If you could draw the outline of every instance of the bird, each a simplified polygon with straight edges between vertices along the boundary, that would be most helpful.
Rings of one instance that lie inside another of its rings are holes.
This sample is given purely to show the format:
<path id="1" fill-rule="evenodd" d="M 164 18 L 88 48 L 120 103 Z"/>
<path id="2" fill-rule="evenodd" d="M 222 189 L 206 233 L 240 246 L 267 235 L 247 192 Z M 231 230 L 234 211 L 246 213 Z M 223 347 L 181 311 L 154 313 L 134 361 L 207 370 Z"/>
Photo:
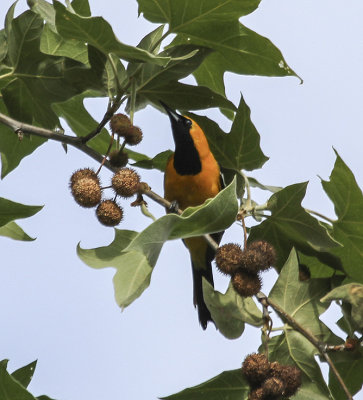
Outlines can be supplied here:
<path id="1" fill-rule="evenodd" d="M 186 207 L 202 205 L 207 199 L 215 197 L 224 187 L 219 165 L 210 149 L 206 136 L 200 126 L 193 120 L 176 112 L 161 102 L 170 120 L 172 133 L 176 149 L 167 162 L 164 178 L 164 198 L 183 211 Z M 197 308 L 200 325 L 205 330 L 209 321 L 214 323 L 210 312 L 204 300 L 202 284 L 203 277 L 214 287 L 212 264 L 216 251 L 209 246 L 203 237 L 193 237 L 182 240 L 190 253 L 193 278 L 193 304 Z M 211 235 L 218 244 L 224 232 L 219 232 Z"/>

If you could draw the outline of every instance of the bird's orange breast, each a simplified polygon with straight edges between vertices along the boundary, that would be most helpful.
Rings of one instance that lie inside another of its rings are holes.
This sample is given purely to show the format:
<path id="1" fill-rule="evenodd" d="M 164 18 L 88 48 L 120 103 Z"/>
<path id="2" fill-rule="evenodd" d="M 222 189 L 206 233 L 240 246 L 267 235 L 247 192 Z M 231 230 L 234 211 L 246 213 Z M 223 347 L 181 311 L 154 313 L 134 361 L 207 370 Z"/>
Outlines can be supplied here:
<path id="1" fill-rule="evenodd" d="M 221 189 L 220 184 L 220 170 L 218 164 L 212 154 L 211 152 L 201 159 L 202 170 L 196 175 L 179 175 L 175 170 L 173 164 L 174 160 L 174 156 L 171 156 L 168 162 L 166 169 L 164 182 L 165 198 L 170 201 L 177 201 L 179 208 L 183 210 L 190 206 L 196 206 L 204 203 L 204 201 L 217 195 Z"/>

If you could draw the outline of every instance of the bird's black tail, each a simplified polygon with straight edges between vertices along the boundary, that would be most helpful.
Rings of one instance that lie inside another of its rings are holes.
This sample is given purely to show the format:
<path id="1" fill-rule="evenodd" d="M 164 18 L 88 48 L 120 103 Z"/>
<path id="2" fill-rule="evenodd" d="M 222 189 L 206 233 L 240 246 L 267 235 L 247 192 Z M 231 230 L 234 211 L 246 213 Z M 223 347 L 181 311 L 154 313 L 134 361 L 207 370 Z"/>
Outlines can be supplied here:
<path id="1" fill-rule="evenodd" d="M 205 264 L 205 268 L 195 268 L 192 261 L 193 280 L 194 298 L 194 304 L 197 308 L 200 323 L 203 329 L 205 330 L 209 321 L 215 323 L 212 317 L 210 312 L 205 303 L 203 293 L 202 280 L 203 276 L 214 288 L 214 283 L 212 269 L 212 262 L 215 256 L 215 251 L 212 247 L 208 246 L 207 248 Z M 219 244 L 224 233 L 224 232 L 218 232 L 211 235 L 215 242 Z"/>
<path id="2" fill-rule="evenodd" d="M 214 322 L 212 318 L 211 314 L 205 303 L 203 294 L 202 281 L 203 276 L 214 288 L 213 276 L 212 271 L 211 261 L 207 267 L 203 269 L 196 269 L 192 262 L 193 281 L 194 299 L 194 304 L 197 308 L 198 313 L 199 321 L 203 329 L 205 330 L 209 321 Z"/>

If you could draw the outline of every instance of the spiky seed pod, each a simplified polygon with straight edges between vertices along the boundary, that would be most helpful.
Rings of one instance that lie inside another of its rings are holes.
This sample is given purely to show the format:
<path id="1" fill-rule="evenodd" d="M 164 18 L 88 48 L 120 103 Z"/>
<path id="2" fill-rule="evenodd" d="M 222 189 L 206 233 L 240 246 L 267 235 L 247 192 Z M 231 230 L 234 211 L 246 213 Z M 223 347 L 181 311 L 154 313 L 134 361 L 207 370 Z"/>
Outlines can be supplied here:
<path id="1" fill-rule="evenodd" d="M 129 145 L 133 146 L 139 144 L 142 140 L 143 136 L 142 131 L 139 127 L 131 125 L 131 126 L 126 129 L 124 134 L 125 142 Z"/>
<path id="2" fill-rule="evenodd" d="M 251 243 L 243 253 L 242 259 L 241 261 L 243 268 L 250 272 L 254 272 L 255 273 L 269 269 L 276 261 L 276 253 L 274 247 L 266 241 L 260 240 L 262 241 L 256 241 Z"/>
<path id="3" fill-rule="evenodd" d="M 78 180 L 86 177 L 91 178 L 98 182 L 99 182 L 99 179 L 95 171 L 89 168 L 83 168 L 85 169 L 80 169 L 74 172 L 71 177 L 70 180 L 70 187 Z"/>
<path id="4" fill-rule="evenodd" d="M 260 386 L 263 381 L 267 378 L 270 370 L 270 365 L 268 361 L 266 356 L 262 354 L 252 353 L 246 357 L 242 364 L 242 373 L 246 379 L 252 387 Z"/>
<path id="5" fill-rule="evenodd" d="M 281 365 L 277 362 L 273 362 L 275 363 L 271 363 L 270 376 L 279 378 L 283 382 L 285 386 L 284 393 L 283 393 L 285 397 L 289 397 L 293 396 L 301 385 L 301 371 L 297 368 L 293 366 L 289 365 Z"/>
<path id="6" fill-rule="evenodd" d="M 109 158 L 109 159 L 111 166 L 118 168 L 121 168 L 126 166 L 128 162 L 128 154 L 125 152 L 117 150 L 114 150 L 110 153 Z"/>
<path id="7" fill-rule="evenodd" d="M 285 388 L 285 384 L 284 383 L 280 378 L 274 377 L 270 377 L 265 380 L 262 384 L 262 388 L 265 395 L 274 398 L 278 398 L 282 396 L 284 392 Z"/>
<path id="8" fill-rule="evenodd" d="M 233 243 L 227 243 L 217 249 L 215 258 L 217 267 L 221 272 L 228 275 L 232 275 L 237 269 L 240 265 L 242 255 L 242 251 L 240 245 Z"/>
<path id="9" fill-rule="evenodd" d="M 75 200 L 80 206 L 88 208 L 95 207 L 101 200 L 101 190 L 99 182 L 92 177 L 87 177 L 76 180 L 71 186 L 71 191 L 73 196 Z"/>
<path id="10" fill-rule="evenodd" d="M 258 387 L 260 388 L 253 389 L 249 392 L 248 396 L 248 400 L 265 400 L 265 394 L 262 388 Z"/>
<path id="11" fill-rule="evenodd" d="M 121 196 L 127 198 L 133 196 L 137 192 L 140 181 L 140 178 L 136 171 L 130 168 L 123 168 L 115 173 L 112 179 L 112 186 L 116 193 Z"/>
<path id="12" fill-rule="evenodd" d="M 118 225 L 121 221 L 123 217 L 123 209 L 113 200 L 103 200 L 98 206 L 96 210 L 96 214 L 98 219 L 100 223 L 106 226 L 114 226 Z"/>
<path id="13" fill-rule="evenodd" d="M 115 133 L 120 136 L 124 136 L 126 130 L 131 126 L 131 122 L 128 116 L 124 114 L 120 113 L 113 115 L 110 121 L 110 128 L 113 133 Z"/>
<path id="14" fill-rule="evenodd" d="M 240 267 L 232 276 L 232 284 L 235 291 L 242 297 L 249 297 L 254 295 L 258 293 L 261 289 L 261 282 L 260 278 L 257 274 L 248 272 L 243 270 Z"/>

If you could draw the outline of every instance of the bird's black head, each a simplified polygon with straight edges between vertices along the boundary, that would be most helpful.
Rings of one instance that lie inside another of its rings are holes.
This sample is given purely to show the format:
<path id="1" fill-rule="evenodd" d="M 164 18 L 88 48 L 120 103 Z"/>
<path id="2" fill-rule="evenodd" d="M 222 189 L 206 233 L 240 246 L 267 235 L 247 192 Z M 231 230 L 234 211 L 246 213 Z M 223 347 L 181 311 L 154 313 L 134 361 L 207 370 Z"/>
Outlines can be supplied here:
<path id="1" fill-rule="evenodd" d="M 171 123 L 173 136 L 175 144 L 174 163 L 174 169 L 181 175 L 197 175 L 201 170 L 201 163 L 200 158 L 189 130 L 192 128 L 192 121 L 189 119 L 179 114 L 175 111 L 171 109 L 164 103 L 160 101 L 161 105 L 163 106 L 169 117 Z"/>

